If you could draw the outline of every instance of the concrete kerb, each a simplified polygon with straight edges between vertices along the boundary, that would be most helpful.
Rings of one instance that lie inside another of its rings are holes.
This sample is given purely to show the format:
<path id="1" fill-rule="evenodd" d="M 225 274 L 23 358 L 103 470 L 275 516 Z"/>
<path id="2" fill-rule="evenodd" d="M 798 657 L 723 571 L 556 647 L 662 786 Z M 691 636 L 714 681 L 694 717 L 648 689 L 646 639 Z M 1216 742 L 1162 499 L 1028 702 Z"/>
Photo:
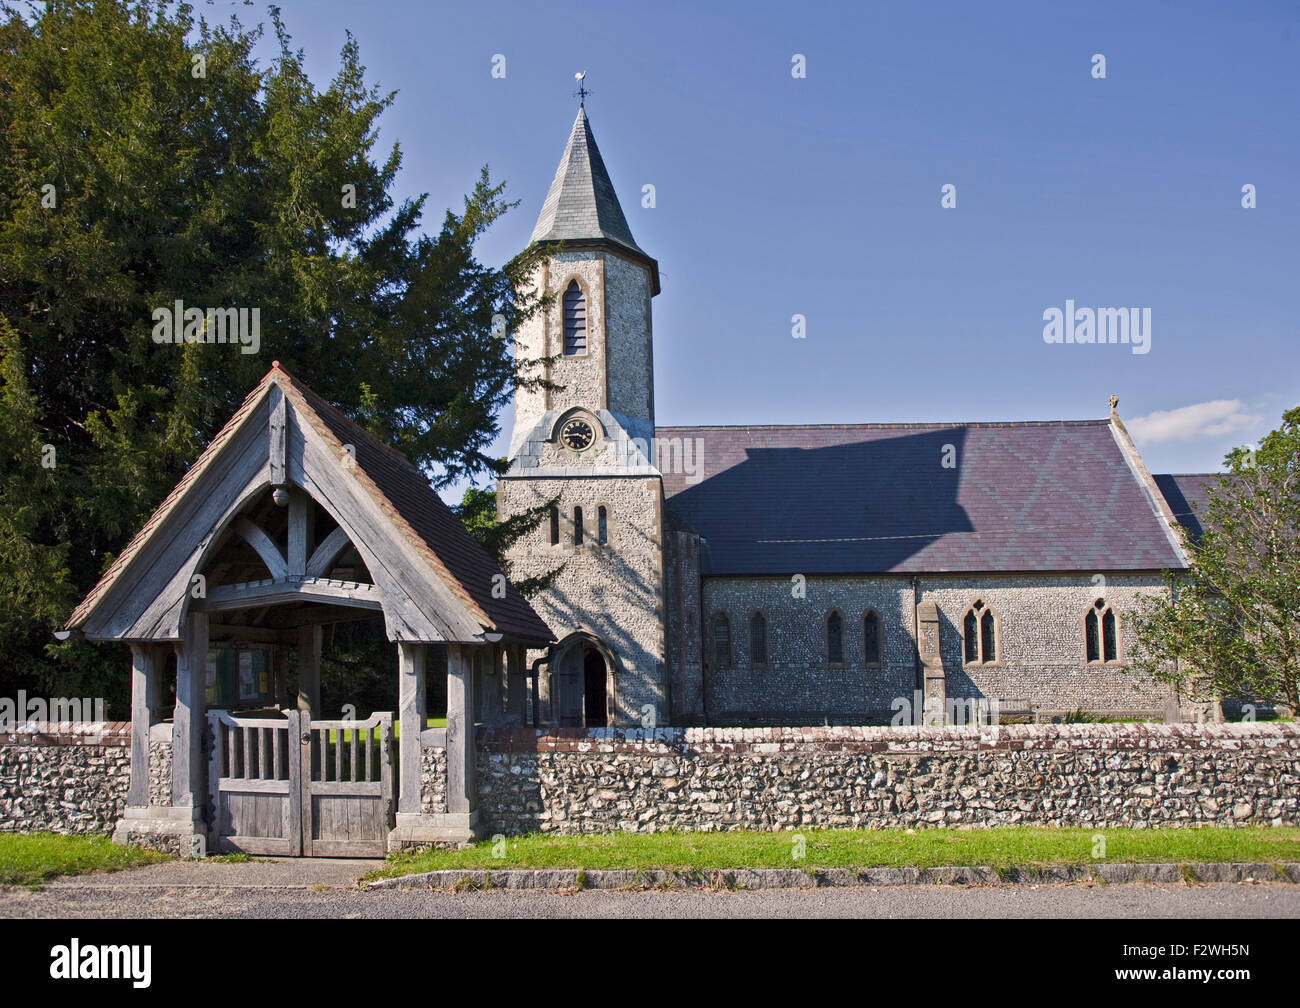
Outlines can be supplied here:
<path id="1" fill-rule="evenodd" d="M 412 889 L 613 890 L 676 888 L 739 890 L 902 886 L 907 885 L 958 885 L 1043 884 L 1089 882 L 1114 883 L 1147 882 L 1151 883 L 1278 882 L 1300 884 L 1300 861 L 1277 864 L 1265 863 L 1105 863 L 1085 865 L 1030 866 L 1002 869 L 980 866 L 779 869 L 769 868 L 712 869 L 448 869 L 375 880 L 367 884 L 369 889 Z"/>

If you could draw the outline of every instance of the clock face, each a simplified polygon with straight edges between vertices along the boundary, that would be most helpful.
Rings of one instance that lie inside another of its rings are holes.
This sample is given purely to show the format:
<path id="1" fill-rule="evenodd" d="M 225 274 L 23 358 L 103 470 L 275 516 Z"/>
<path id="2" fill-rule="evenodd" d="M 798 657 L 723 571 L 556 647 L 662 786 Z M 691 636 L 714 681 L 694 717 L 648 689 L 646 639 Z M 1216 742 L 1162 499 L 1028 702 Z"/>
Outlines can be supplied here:
<path id="1" fill-rule="evenodd" d="M 580 418 L 575 418 L 566 422 L 561 430 L 560 439 L 565 446 L 576 452 L 582 452 L 591 446 L 595 439 L 595 431 L 589 422 Z"/>

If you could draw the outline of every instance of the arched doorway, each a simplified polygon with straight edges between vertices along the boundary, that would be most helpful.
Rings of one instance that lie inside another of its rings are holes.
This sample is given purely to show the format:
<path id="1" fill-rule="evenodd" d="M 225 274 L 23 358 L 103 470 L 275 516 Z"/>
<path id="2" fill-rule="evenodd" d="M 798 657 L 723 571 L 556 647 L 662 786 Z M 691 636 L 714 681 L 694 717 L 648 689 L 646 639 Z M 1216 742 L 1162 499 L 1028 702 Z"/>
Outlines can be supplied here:
<path id="1" fill-rule="evenodd" d="M 577 631 L 568 635 L 554 648 L 549 683 L 550 723 L 560 727 L 604 727 L 619 721 L 617 661 L 613 653 L 603 642 L 587 631 Z"/>
<path id="2" fill-rule="evenodd" d="M 583 680 L 585 725 L 603 727 L 608 724 L 608 713 L 606 689 L 606 679 L 607 671 L 604 659 L 598 650 L 589 646 L 584 648 L 583 661 Z"/>

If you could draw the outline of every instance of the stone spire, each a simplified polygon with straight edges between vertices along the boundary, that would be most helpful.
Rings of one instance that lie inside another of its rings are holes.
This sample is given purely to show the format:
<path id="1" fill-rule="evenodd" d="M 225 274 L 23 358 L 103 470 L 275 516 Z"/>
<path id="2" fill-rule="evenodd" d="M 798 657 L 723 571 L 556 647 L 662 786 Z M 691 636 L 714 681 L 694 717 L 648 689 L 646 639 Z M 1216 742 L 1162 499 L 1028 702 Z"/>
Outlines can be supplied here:
<path id="1" fill-rule="evenodd" d="M 566 248 L 608 245 L 651 267 L 655 294 L 659 288 L 657 263 L 638 246 L 633 237 L 591 130 L 584 108 L 580 107 L 567 144 L 530 240 L 541 243 L 564 241 Z"/>

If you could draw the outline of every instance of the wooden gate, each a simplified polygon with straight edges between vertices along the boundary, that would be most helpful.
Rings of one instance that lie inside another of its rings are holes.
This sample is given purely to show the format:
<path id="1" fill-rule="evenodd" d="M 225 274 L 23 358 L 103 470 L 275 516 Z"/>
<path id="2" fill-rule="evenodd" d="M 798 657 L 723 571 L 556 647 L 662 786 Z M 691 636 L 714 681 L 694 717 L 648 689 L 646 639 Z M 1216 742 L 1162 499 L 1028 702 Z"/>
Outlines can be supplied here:
<path id="1" fill-rule="evenodd" d="M 325 857 L 385 857 L 389 832 L 393 827 L 393 806 L 392 713 L 376 713 L 364 721 L 312 721 L 302 737 L 302 764 L 305 772 L 301 811 L 303 856 Z"/>
<path id="2" fill-rule="evenodd" d="M 393 825 L 392 713 L 377 713 L 364 721 L 307 721 L 297 710 L 275 719 L 241 718 L 216 709 L 208 714 L 212 743 L 209 772 L 214 851 L 286 856 L 382 857 L 386 854 L 388 834 Z"/>
<path id="3" fill-rule="evenodd" d="M 232 717 L 226 710 L 213 710 L 208 713 L 212 744 L 209 765 L 209 792 L 213 818 L 213 843 L 214 851 L 289 856 L 302 854 L 301 745 L 299 741 L 300 713 L 291 710 L 285 718 L 261 719 Z"/>

